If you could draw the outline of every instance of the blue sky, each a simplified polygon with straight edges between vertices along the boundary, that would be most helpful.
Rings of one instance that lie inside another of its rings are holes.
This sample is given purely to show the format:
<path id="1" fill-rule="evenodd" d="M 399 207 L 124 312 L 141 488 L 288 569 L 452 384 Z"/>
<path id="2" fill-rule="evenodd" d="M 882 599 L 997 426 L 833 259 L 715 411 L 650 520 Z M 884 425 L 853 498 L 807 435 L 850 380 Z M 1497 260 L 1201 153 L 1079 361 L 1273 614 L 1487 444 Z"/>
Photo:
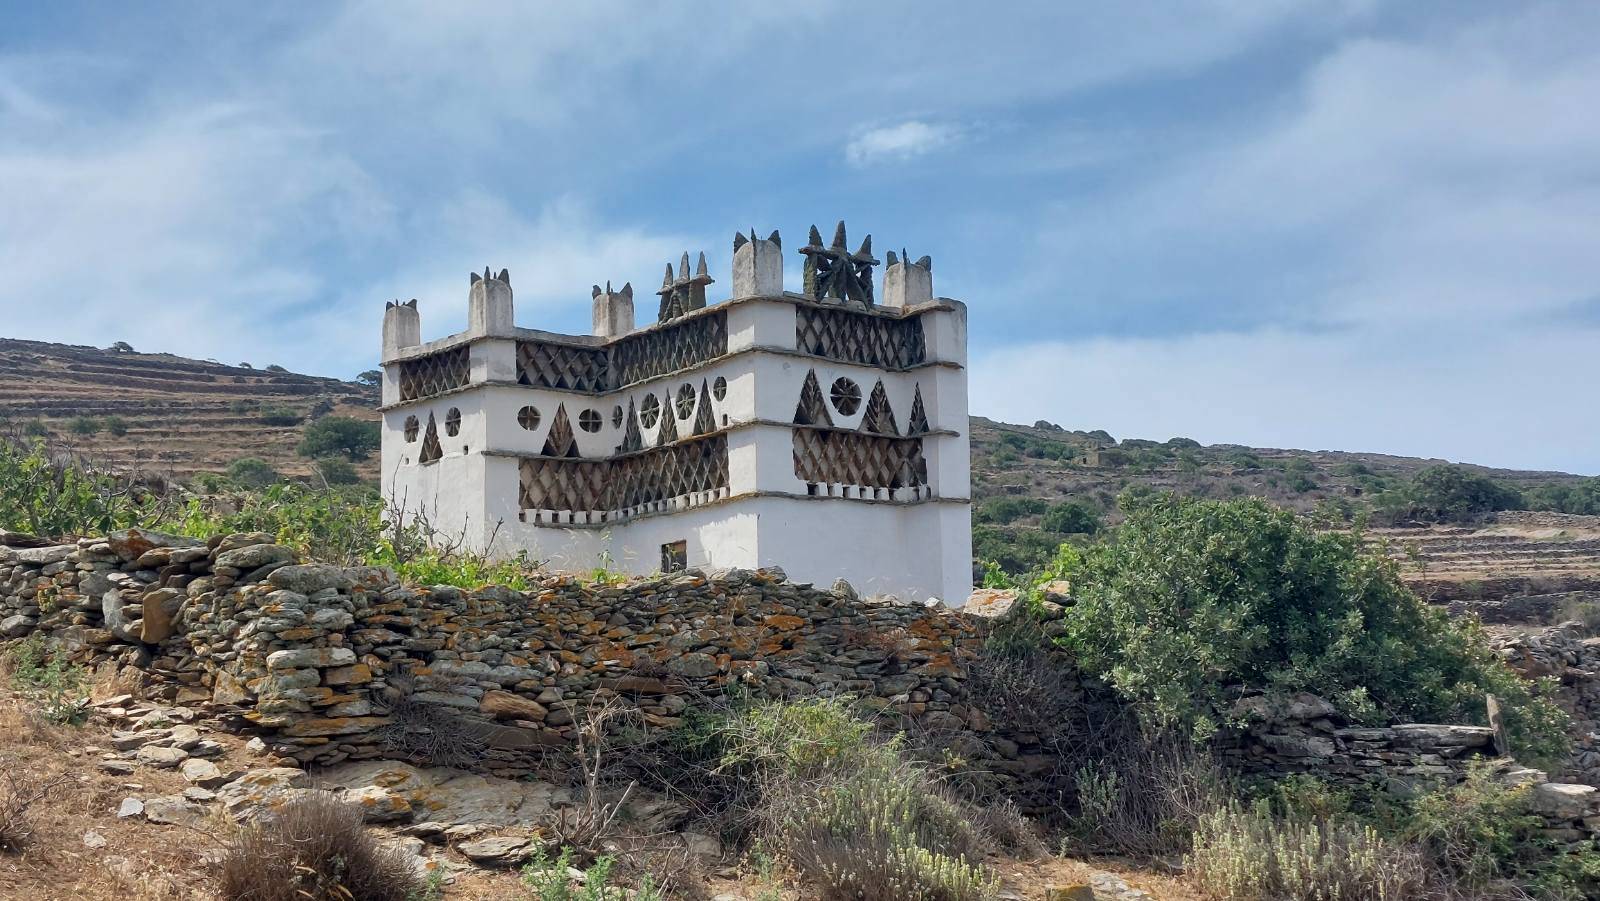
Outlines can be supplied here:
<path id="1" fill-rule="evenodd" d="M 853 239 L 935 257 L 936 292 L 969 303 L 974 413 L 1142 437 L 1400 453 L 1600 474 L 1592 372 L 1600 331 L 1600 6 L 1589 2 L 1383 2 L 1379 0 L 850 4 L 581 3 L 45 4 L 0 0 L 0 335 L 181 353 L 348 377 L 374 364 L 384 301 L 418 297 L 426 338 L 462 327 L 469 270 L 510 268 L 522 326 L 586 331 L 590 284 L 612 280 L 652 292 L 665 262 L 704 248 L 723 296 L 735 229 L 782 230 L 787 248 L 844 217 Z"/>

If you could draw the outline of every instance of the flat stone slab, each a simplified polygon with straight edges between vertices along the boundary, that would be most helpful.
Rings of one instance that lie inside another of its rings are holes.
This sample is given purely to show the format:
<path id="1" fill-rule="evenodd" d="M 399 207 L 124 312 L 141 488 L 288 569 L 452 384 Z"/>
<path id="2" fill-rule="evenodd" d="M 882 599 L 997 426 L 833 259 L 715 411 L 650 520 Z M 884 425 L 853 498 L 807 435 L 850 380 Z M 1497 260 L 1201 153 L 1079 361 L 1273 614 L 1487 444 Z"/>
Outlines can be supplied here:
<path id="1" fill-rule="evenodd" d="M 381 816 L 386 811 L 398 818 L 403 803 L 416 821 L 474 825 L 481 827 L 531 827 L 552 818 L 556 807 L 576 801 L 569 790 L 545 783 L 496 778 L 447 768 L 420 768 L 394 761 L 360 761 L 336 765 L 320 772 L 318 783 L 364 805 L 363 809 Z"/>

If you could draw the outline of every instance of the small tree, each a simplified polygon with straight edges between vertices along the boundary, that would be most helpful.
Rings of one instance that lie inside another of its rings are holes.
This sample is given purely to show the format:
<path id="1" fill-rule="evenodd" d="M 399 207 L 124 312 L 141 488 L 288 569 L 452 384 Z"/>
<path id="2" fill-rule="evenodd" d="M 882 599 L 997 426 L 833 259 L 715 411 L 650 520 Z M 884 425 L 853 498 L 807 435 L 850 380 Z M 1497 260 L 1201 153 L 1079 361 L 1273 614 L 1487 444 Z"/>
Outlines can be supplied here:
<path id="1" fill-rule="evenodd" d="M 355 381 L 359 384 L 369 387 L 376 387 L 381 384 L 383 374 L 381 370 L 374 369 L 361 372 L 355 377 Z"/>
<path id="2" fill-rule="evenodd" d="M 100 421 L 91 417 L 83 416 L 78 416 L 69 421 L 69 429 L 75 434 L 83 436 L 91 436 L 98 433 L 102 427 Z"/>
<path id="3" fill-rule="evenodd" d="M 265 367 L 265 371 L 273 373 L 288 373 L 288 370 L 283 366 L 275 364 L 270 364 Z"/>
<path id="4" fill-rule="evenodd" d="M 134 348 L 128 342 L 122 341 L 117 341 L 111 345 L 108 349 L 114 352 L 123 353 L 131 353 L 135 352 Z"/>
<path id="5" fill-rule="evenodd" d="M 380 429 L 376 422 L 357 420 L 350 417 L 328 416 L 314 422 L 307 426 L 297 451 L 301 456 L 313 458 L 341 455 L 352 461 L 365 460 L 380 445 Z"/>
<path id="6" fill-rule="evenodd" d="M 1494 511 L 1522 508 L 1523 504 L 1520 492 L 1461 465 L 1439 465 L 1420 470 L 1401 495 L 1406 508 L 1401 512 L 1404 517 L 1425 521 L 1467 523 L 1475 521 Z"/>
<path id="7" fill-rule="evenodd" d="M 122 417 L 113 415 L 108 417 L 104 420 L 104 424 L 107 431 L 114 436 L 120 437 L 126 435 L 129 429 L 127 422 Z"/>

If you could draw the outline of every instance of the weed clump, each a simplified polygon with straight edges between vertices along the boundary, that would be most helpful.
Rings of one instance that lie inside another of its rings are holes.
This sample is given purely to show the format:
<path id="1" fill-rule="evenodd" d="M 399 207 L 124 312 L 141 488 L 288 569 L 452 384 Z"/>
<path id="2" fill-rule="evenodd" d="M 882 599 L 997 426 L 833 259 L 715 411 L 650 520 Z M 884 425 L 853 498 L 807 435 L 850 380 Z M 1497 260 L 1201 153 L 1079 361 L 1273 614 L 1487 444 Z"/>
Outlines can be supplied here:
<path id="1" fill-rule="evenodd" d="M 424 895 L 427 886 L 405 854 L 398 849 L 382 847 L 365 828 L 361 811 L 326 792 L 309 792 L 292 799 L 265 820 L 243 827 L 229 839 L 217 869 L 219 895 L 226 901 L 407 901 Z"/>

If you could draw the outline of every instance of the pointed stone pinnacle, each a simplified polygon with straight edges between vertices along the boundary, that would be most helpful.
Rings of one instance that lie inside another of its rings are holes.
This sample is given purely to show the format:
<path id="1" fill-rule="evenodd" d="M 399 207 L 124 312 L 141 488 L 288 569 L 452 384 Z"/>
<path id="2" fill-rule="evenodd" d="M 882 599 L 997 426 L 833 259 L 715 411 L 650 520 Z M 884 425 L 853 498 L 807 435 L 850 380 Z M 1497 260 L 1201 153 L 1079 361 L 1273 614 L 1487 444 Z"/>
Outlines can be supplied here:
<path id="1" fill-rule="evenodd" d="M 602 292 L 600 288 L 597 284 L 592 287 L 592 298 L 598 298 Z"/>
<path id="2" fill-rule="evenodd" d="M 469 274 L 469 284 L 476 284 L 483 278 L 475 271 Z"/>
<path id="3" fill-rule="evenodd" d="M 898 261 L 895 251 L 891 250 L 887 252 L 887 265 L 891 267 L 896 265 Z"/>
<path id="4" fill-rule="evenodd" d="M 683 281 L 687 281 L 689 277 L 689 255 L 686 250 L 681 257 L 679 269 L 679 279 Z"/>
<path id="5" fill-rule="evenodd" d="M 735 253 L 749 241 L 743 233 L 736 232 L 733 242 L 733 249 Z"/>
<path id="6" fill-rule="evenodd" d="M 704 252 L 700 252 L 698 260 L 695 274 L 697 278 L 707 276 L 707 261 Z"/>
<path id="7" fill-rule="evenodd" d="M 930 255 L 925 255 L 917 261 L 915 265 L 931 273 L 932 260 Z"/>
<path id="8" fill-rule="evenodd" d="M 861 246 L 856 255 L 858 257 L 862 257 L 871 258 L 871 236 L 869 233 L 865 238 Z"/>
<path id="9" fill-rule="evenodd" d="M 775 229 L 767 239 L 772 243 L 781 249 L 781 241 L 779 231 Z M 752 236 L 754 233 L 752 230 Z"/>
<path id="10" fill-rule="evenodd" d="M 846 250 L 846 232 L 844 220 L 840 220 L 837 225 L 831 248 L 841 250 Z"/>
<path id="11" fill-rule="evenodd" d="M 606 284 L 605 292 L 608 294 L 612 294 L 611 282 L 608 280 Z"/>
<path id="12" fill-rule="evenodd" d="M 663 288 L 667 288 L 671 286 L 673 282 L 673 268 L 670 263 L 666 264 L 665 273 L 663 284 Z"/>
<path id="13" fill-rule="evenodd" d="M 822 240 L 819 231 L 815 225 L 812 225 L 809 233 L 809 246 L 813 246 L 818 247 L 822 246 Z"/>
<path id="14" fill-rule="evenodd" d="M 632 299 L 633 294 L 633 290 L 631 286 L 631 280 L 630 282 L 626 282 L 621 291 L 622 296 Z"/>

